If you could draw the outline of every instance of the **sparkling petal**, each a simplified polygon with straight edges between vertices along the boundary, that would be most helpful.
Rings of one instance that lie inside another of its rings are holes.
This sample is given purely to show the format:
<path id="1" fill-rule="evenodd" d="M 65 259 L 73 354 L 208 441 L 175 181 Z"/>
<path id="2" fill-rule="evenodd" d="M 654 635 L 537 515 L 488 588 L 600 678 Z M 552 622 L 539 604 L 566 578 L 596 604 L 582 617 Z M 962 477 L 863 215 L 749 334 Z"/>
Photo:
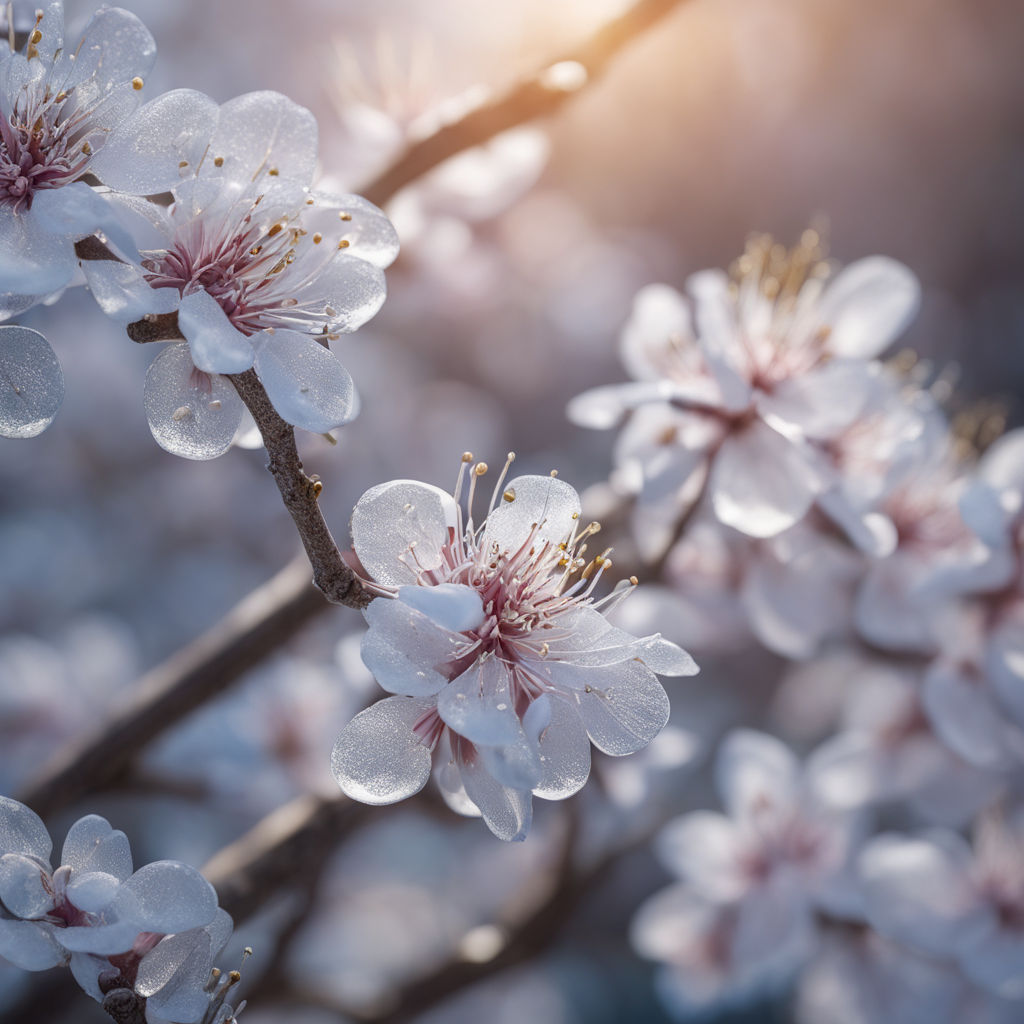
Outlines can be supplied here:
<path id="1" fill-rule="evenodd" d="M 46 296 L 67 286 L 75 273 L 77 263 L 71 238 L 48 230 L 31 211 L 23 214 L 17 213 L 10 206 L 0 205 L 0 295 Z"/>
<path id="2" fill-rule="evenodd" d="M 482 543 L 485 550 L 489 550 L 496 544 L 499 551 L 514 553 L 528 540 L 534 525 L 538 525 L 537 537 L 541 543 L 547 541 L 556 544 L 566 539 L 578 522 L 581 509 L 579 496 L 571 486 L 557 478 L 548 476 L 522 476 L 510 481 L 505 488 L 505 494 L 512 496 L 512 500 L 501 500 L 487 517 Z"/>
<path id="3" fill-rule="evenodd" d="M 399 588 L 397 598 L 407 605 L 419 611 L 444 628 L 456 632 L 462 632 L 474 629 L 484 622 L 484 611 L 481 597 L 474 588 L 459 584 L 440 584 L 433 586 L 421 586 L 409 585 Z"/>
<path id="4" fill-rule="evenodd" d="M 200 927 L 166 937 L 144 956 L 139 966 L 135 987 L 136 992 L 147 999 L 147 1009 L 173 1020 L 199 1020 L 209 1003 L 209 995 L 203 991 L 211 970 L 212 953 L 210 935 Z"/>
<path id="5" fill-rule="evenodd" d="M 506 665 L 494 656 L 479 659 L 438 694 L 437 709 L 442 719 L 456 733 L 475 744 L 498 746 L 517 743 L 521 733 L 520 722 L 513 706 L 510 674 Z"/>
<path id="6" fill-rule="evenodd" d="M 132 861 L 129 843 L 124 833 L 113 829 L 105 819 L 97 815 L 89 815 L 78 820 L 68 832 L 62 851 L 61 863 L 73 868 L 75 872 L 104 872 L 122 881 L 127 879 L 132 873 Z"/>
<path id="7" fill-rule="evenodd" d="M 244 407 L 233 386 L 221 376 L 200 374 L 193 365 L 189 347 L 184 344 L 170 344 L 162 351 L 151 365 L 146 377 L 144 406 L 151 431 L 159 446 L 174 454 L 197 461 L 215 458 L 227 451 L 240 422 Z"/>
<path id="8" fill-rule="evenodd" d="M 454 657 L 453 649 L 462 638 L 449 632 L 420 612 L 401 601 L 378 598 L 364 612 L 370 628 L 363 638 L 360 651 L 363 662 L 381 686 L 392 693 L 416 697 L 431 696 L 449 684 L 449 679 L 438 671 L 436 666 L 443 665 Z"/>
<path id="9" fill-rule="evenodd" d="M 456 525 L 456 505 L 451 495 L 434 486 L 408 480 L 398 480 L 374 486 L 361 497 L 352 514 L 351 534 L 355 551 L 360 561 L 375 581 L 387 585 L 399 585 L 415 582 L 418 568 L 429 570 L 441 564 L 441 547 L 448 541 L 449 531 Z M 409 550 L 412 544 L 415 557 L 410 557 Z"/>
<path id="10" fill-rule="evenodd" d="M 151 863 L 139 869 L 122 885 L 135 897 L 136 905 L 132 912 L 132 918 L 139 930 L 172 933 L 202 926 L 212 920 L 217 910 L 217 897 L 213 888 L 196 869 L 180 862 L 164 860 Z"/>
<path id="11" fill-rule="evenodd" d="M 99 871 L 93 871 L 82 874 L 74 873 L 67 889 L 68 898 L 80 910 L 91 913 L 101 911 L 109 905 L 116 895 L 120 886 L 120 880 L 112 875 Z"/>
<path id="12" fill-rule="evenodd" d="M 52 848 L 52 841 L 46 828 L 39 816 L 23 804 L 5 796 L 0 796 L 0 853 L 14 853 L 37 857 L 44 861 L 48 861 Z"/>
<path id="13" fill-rule="evenodd" d="M 357 412 L 354 384 L 348 372 L 333 353 L 311 337 L 295 332 L 278 330 L 272 335 L 260 335 L 256 344 L 255 369 L 275 409 L 286 422 L 314 433 L 326 433 L 350 421 Z"/>
<path id="14" fill-rule="evenodd" d="M 49 883 L 49 872 L 35 859 L 21 854 L 10 853 L 0 856 L 0 902 L 12 914 L 19 918 L 32 919 L 42 917 L 53 908 L 53 897 L 45 888 Z"/>
<path id="15" fill-rule="evenodd" d="M 548 698 L 550 705 L 550 721 L 539 736 L 539 749 L 542 772 L 540 780 L 533 788 L 534 794 L 545 799 L 554 800 L 564 799 L 579 791 L 585 784 L 589 776 L 591 765 L 590 741 L 576 709 L 566 701 L 555 698 Z M 540 701 L 535 701 L 527 713 L 536 705 Z M 524 728 L 527 723 L 524 715 Z"/>
<path id="16" fill-rule="evenodd" d="M 45 970 L 63 963 L 67 954 L 54 939 L 52 933 L 52 927 L 35 922 L 12 920 L 0 918 L 0 956 L 15 966 L 25 970 L 34 971 Z"/>
<path id="17" fill-rule="evenodd" d="M 381 309 L 386 297 L 386 285 L 383 271 L 372 263 L 336 249 L 333 255 L 306 286 L 296 291 L 294 296 L 298 301 L 324 313 L 329 317 L 332 330 L 350 334 L 371 319 Z"/>
<path id="18" fill-rule="evenodd" d="M 525 841 L 532 821 L 532 798 L 529 791 L 518 791 L 504 786 L 491 776 L 475 751 L 463 742 L 457 755 L 457 759 L 462 780 L 467 795 L 479 809 L 487 826 L 496 837 L 505 841 Z"/>
<path id="19" fill-rule="evenodd" d="M 356 716 L 344 729 L 335 745 L 332 756 L 332 771 L 341 789 L 352 799 L 375 805 L 390 804 L 404 799 L 421 790 L 429 778 L 431 769 L 431 752 L 412 731 L 416 722 L 433 707 L 433 702 L 404 697 L 390 697 L 380 701 Z"/>
<path id="20" fill-rule="evenodd" d="M 314 201 L 304 220 L 309 230 L 320 230 L 324 237 L 336 242 L 347 242 L 346 253 L 383 269 L 391 265 L 399 251 L 398 235 L 386 214 L 372 203 L 358 195 L 338 195 L 315 192 L 311 195 Z"/>
<path id="21" fill-rule="evenodd" d="M 64 398 L 64 377 L 59 363 L 47 340 L 36 331 L 16 325 L 0 325 L 0 436 L 25 439 L 37 436 L 53 422 Z"/>
<path id="22" fill-rule="evenodd" d="M 209 373 L 227 374 L 243 372 L 253 366 L 254 354 L 252 341 L 235 328 L 217 301 L 204 290 L 198 290 L 182 297 L 178 309 L 178 322 L 181 331 L 189 343 L 193 362 L 197 368 Z"/>
<path id="23" fill-rule="evenodd" d="M 605 753 L 616 756 L 632 753 L 647 745 L 667 723 L 670 709 L 667 694 L 651 670 L 638 661 L 630 661 L 621 666 L 591 670 L 593 680 L 588 689 L 573 691 L 572 697 L 576 701 L 580 717 L 594 744 Z"/>
<path id="24" fill-rule="evenodd" d="M 203 165 L 201 173 L 205 175 L 222 175 L 235 181 L 247 183 L 274 171 L 277 176 L 306 184 L 311 180 L 316 166 L 318 135 L 316 119 L 310 112 L 279 93 L 266 91 L 245 94 L 221 105 L 218 126 L 210 142 L 209 158 Z M 214 162 L 215 158 L 223 161 L 218 168 Z"/>
<path id="25" fill-rule="evenodd" d="M 91 292 L 97 303 L 106 315 L 124 325 L 141 319 L 148 314 L 163 314 L 175 311 L 180 301 L 180 294 L 176 288 L 153 289 L 135 264 L 105 260 L 89 260 L 82 263 L 82 269 Z"/>
<path id="26" fill-rule="evenodd" d="M 202 158 L 218 119 L 218 105 L 204 94 L 188 89 L 178 89 L 163 94 L 139 108 L 132 117 L 109 136 L 90 164 L 91 172 L 108 187 L 133 195 L 150 195 L 170 189 L 182 178 L 181 163 L 187 163 L 190 174 Z"/>

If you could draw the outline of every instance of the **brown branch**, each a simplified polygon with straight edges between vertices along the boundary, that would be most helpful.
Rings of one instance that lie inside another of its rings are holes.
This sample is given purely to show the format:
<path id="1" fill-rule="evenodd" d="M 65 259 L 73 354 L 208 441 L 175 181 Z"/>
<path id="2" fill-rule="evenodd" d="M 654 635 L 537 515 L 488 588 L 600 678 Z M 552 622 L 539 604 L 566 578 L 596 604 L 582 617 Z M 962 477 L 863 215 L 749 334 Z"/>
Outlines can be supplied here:
<path id="1" fill-rule="evenodd" d="M 247 833 L 214 855 L 201 870 L 217 890 L 220 904 L 237 922 L 249 917 L 279 890 L 290 882 L 301 884 L 304 875 L 319 872 L 342 838 L 356 829 L 371 816 L 371 809 L 364 805 L 352 802 L 339 793 L 337 797 L 326 798 L 307 795 L 296 798 L 269 814 Z"/>
<path id="2" fill-rule="evenodd" d="M 382 207 L 399 191 L 446 160 L 467 149 L 484 143 L 500 133 L 532 120 L 552 114 L 587 84 L 600 76 L 612 59 L 634 39 L 687 0 L 639 0 L 632 7 L 597 31 L 581 47 L 545 64 L 540 71 L 516 85 L 511 91 L 476 108 L 457 121 L 443 126 L 432 134 L 411 144 L 399 158 L 373 182 L 361 189 L 362 195 Z M 552 70 L 559 64 L 572 64 L 580 74 L 559 75 Z"/>
<path id="3" fill-rule="evenodd" d="M 275 410 L 253 369 L 242 373 L 228 376 L 259 428 L 268 456 L 268 468 L 278 486 L 284 503 L 294 522 L 313 570 L 313 581 L 330 602 L 358 609 L 366 608 L 373 596 L 342 557 L 319 508 L 318 499 L 322 485 L 305 473 L 298 455 L 293 427 L 284 421 Z"/>
<path id="4" fill-rule="evenodd" d="M 148 743 L 212 697 L 224 691 L 246 671 L 256 665 L 312 619 L 330 607 L 309 581 L 309 569 L 302 557 L 245 598 L 217 626 L 147 674 L 133 687 L 125 705 L 102 728 L 59 755 L 19 797 L 45 819 L 93 792 L 111 786 L 121 779 Z"/>

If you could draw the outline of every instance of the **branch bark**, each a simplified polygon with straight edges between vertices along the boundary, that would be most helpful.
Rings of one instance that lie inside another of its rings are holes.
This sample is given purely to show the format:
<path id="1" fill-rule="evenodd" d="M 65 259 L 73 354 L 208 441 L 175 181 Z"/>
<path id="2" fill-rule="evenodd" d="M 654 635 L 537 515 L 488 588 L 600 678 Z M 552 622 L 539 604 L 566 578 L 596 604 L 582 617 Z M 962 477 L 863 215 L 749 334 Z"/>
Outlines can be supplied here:
<path id="1" fill-rule="evenodd" d="M 331 607 L 310 583 L 306 559 L 300 557 L 237 605 L 217 626 L 144 676 L 131 690 L 126 703 L 102 728 L 59 755 L 18 798 L 46 819 L 91 793 L 110 786 L 122 778 L 147 744 L 209 699 L 224 691 L 244 673 L 260 662 L 317 615 Z"/>
<path id="2" fill-rule="evenodd" d="M 268 456 L 268 468 L 276 482 L 284 503 L 296 527 L 313 570 L 313 581 L 330 602 L 358 609 L 365 608 L 374 597 L 342 557 L 319 508 L 318 499 L 322 489 L 320 481 L 307 475 L 299 459 L 293 427 L 280 418 L 253 369 L 243 373 L 228 376 L 259 428 Z"/>
<path id="3" fill-rule="evenodd" d="M 523 80 L 507 93 L 476 108 L 458 120 L 413 143 L 381 176 L 361 189 L 363 196 L 382 207 L 399 191 L 446 160 L 469 148 L 485 143 L 498 134 L 532 120 L 555 113 L 566 101 L 603 73 L 610 61 L 633 40 L 689 0 L 638 0 L 632 7 L 597 31 L 580 47 L 547 64 L 531 77 Z M 575 65 L 579 74 L 555 74 L 556 65 Z"/>

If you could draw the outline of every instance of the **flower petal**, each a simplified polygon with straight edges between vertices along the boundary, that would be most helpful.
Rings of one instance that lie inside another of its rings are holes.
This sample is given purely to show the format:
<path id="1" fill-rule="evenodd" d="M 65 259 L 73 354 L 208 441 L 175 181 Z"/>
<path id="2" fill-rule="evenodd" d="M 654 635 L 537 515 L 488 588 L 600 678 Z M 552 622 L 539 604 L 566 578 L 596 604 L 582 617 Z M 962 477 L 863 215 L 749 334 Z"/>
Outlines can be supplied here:
<path id="1" fill-rule="evenodd" d="M 823 321 L 831 327 L 828 342 L 830 351 L 840 357 L 870 359 L 884 351 L 906 327 L 917 311 L 920 299 L 920 286 L 915 276 L 907 267 L 887 257 L 873 256 L 854 262 L 845 268 L 831 281 L 820 300 L 819 311 Z"/>
<path id="2" fill-rule="evenodd" d="M 723 443 L 713 462 L 709 484 L 714 510 L 720 521 L 750 536 L 764 538 L 776 535 L 802 519 L 812 502 L 816 488 L 810 465 L 803 457 L 797 445 L 760 421 L 756 421 L 743 431 L 730 435 Z"/>
<path id="3" fill-rule="evenodd" d="M 252 367 L 255 355 L 252 341 L 233 325 L 218 302 L 206 290 L 201 289 L 181 297 L 178 309 L 178 324 L 183 335 L 188 340 L 193 362 L 197 368 L 206 372 L 223 374 L 240 373 Z"/>
<path id="4" fill-rule="evenodd" d="M 351 532 L 354 549 L 361 563 L 376 582 L 388 585 L 400 585 L 415 582 L 418 569 L 429 570 L 440 566 L 442 559 L 441 551 L 456 523 L 456 506 L 452 496 L 435 486 L 409 480 L 395 480 L 375 486 L 363 494 L 352 513 Z"/>
<path id="5" fill-rule="evenodd" d="M 148 314 L 164 314 L 177 310 L 181 296 L 177 288 L 152 288 L 139 268 L 134 264 L 109 260 L 82 260 L 82 269 L 94 298 L 104 313 L 124 325 L 141 319 Z"/>
<path id="6" fill-rule="evenodd" d="M 542 772 L 540 780 L 532 789 L 535 795 L 548 800 L 564 799 L 578 792 L 585 784 L 589 776 L 591 765 L 590 740 L 577 711 L 569 702 L 550 696 L 550 721 L 539 735 L 539 747 Z"/>
<path id="7" fill-rule="evenodd" d="M 171 933 L 201 927 L 212 920 L 217 910 L 217 896 L 212 886 L 196 869 L 180 862 L 165 860 L 151 863 L 139 869 L 121 887 L 131 893 L 135 900 L 131 918 L 140 931 Z"/>
<path id="8" fill-rule="evenodd" d="M 0 329 L 0 437 L 25 439 L 35 437 L 52 424 L 64 399 L 64 378 L 60 364 L 45 337 L 36 331 L 16 325 L 2 325 Z"/>
<path id="9" fill-rule="evenodd" d="M 715 765 L 716 784 L 727 812 L 733 819 L 745 819 L 757 808 L 767 803 L 777 807 L 790 804 L 796 799 L 799 782 L 799 766 L 793 753 L 779 740 L 767 734 L 740 728 L 730 733 L 720 746 Z"/>
<path id="10" fill-rule="evenodd" d="M 673 339 L 693 341 L 688 301 L 675 289 L 665 284 L 652 284 L 641 289 L 635 296 L 630 317 L 622 333 L 620 348 L 620 357 L 629 375 L 636 380 L 659 380 L 664 373 L 656 356 L 665 351 Z"/>
<path id="11" fill-rule="evenodd" d="M 438 694 L 437 710 L 443 721 L 456 733 L 476 745 L 497 746 L 517 743 L 521 732 L 520 721 L 514 709 L 509 668 L 498 657 L 487 656 L 477 660 Z"/>
<path id="12" fill-rule="evenodd" d="M 7 853 L 0 857 L 0 903 L 14 916 L 25 919 L 41 918 L 53 908 L 54 896 L 47 890 L 50 883 L 49 873 L 37 859 L 21 854 Z"/>
<path id="13" fill-rule="evenodd" d="M 412 730 L 417 721 L 433 708 L 433 701 L 401 697 L 390 697 L 379 701 L 353 718 L 341 733 L 334 747 L 332 757 L 332 771 L 343 792 L 351 798 L 368 804 L 379 805 L 394 803 L 409 797 L 423 788 L 430 776 L 431 766 L 431 751 Z"/>
<path id="14" fill-rule="evenodd" d="M 528 540 L 534 526 L 538 527 L 536 537 L 540 543 L 547 541 L 556 544 L 566 539 L 578 523 L 581 508 L 579 496 L 573 488 L 556 477 L 544 476 L 521 476 L 507 483 L 504 493 L 508 497 L 490 511 L 484 527 L 482 543 L 484 550 L 490 550 L 496 545 L 499 552 L 514 553 Z"/>
<path id="15" fill-rule="evenodd" d="M 400 601 L 417 610 L 445 629 L 457 632 L 472 630 L 482 624 L 484 617 L 482 600 L 478 591 L 468 585 L 443 583 L 432 586 L 421 586 L 409 585 L 400 587 L 397 596 Z"/>
<path id="16" fill-rule="evenodd" d="M 672 871 L 691 885 L 703 896 L 717 902 L 728 902 L 741 896 L 747 884 L 740 870 L 741 839 L 735 824 L 722 814 L 708 811 L 696 811 L 680 817 L 665 827 L 656 840 L 655 848 L 660 860 Z"/>
<path id="17" fill-rule="evenodd" d="M 496 837 L 505 841 L 525 841 L 532 821 L 532 797 L 530 791 L 520 791 L 504 786 L 492 777 L 473 748 L 465 740 L 460 740 L 457 745 L 456 757 L 466 794 L 479 809 L 487 826 Z"/>
<path id="18" fill-rule="evenodd" d="M 171 188 L 181 180 L 184 164 L 191 175 L 202 159 L 218 119 L 218 105 L 202 93 L 188 89 L 177 89 L 163 94 L 142 106 L 110 135 L 91 161 L 90 170 L 103 184 L 120 192 L 136 195 L 151 195 Z"/>
<path id="19" fill-rule="evenodd" d="M 361 196 L 348 194 L 333 194 L 314 192 L 311 197 L 314 201 L 307 211 L 304 220 L 308 230 L 320 229 L 325 238 L 344 243 L 347 254 L 366 261 L 383 270 L 392 264 L 399 251 L 399 240 L 396 230 L 384 212 Z"/>
<path id="20" fill-rule="evenodd" d="M 261 334 L 256 341 L 255 369 L 268 395 L 278 413 L 286 422 L 314 433 L 326 433 L 349 422 L 357 413 L 357 404 L 354 385 L 348 372 L 331 351 L 309 336 L 290 331 L 277 330 L 273 335 Z"/>
<path id="21" fill-rule="evenodd" d="M 15 966 L 24 970 L 35 971 L 45 970 L 63 963 L 67 955 L 54 938 L 52 926 L 30 921 L 12 920 L 0 918 L 0 956 Z"/>
<path id="22" fill-rule="evenodd" d="M 127 879 L 132 873 L 132 861 L 129 843 L 123 831 L 113 829 L 105 819 L 97 815 L 89 815 L 80 819 L 69 829 L 62 851 L 61 863 L 71 867 L 76 872 L 104 872 L 122 881 Z"/>
<path id="23" fill-rule="evenodd" d="M 52 841 L 46 828 L 39 816 L 25 805 L 5 796 L 0 796 L 0 853 L 16 853 L 36 857 L 47 862 L 52 849 Z"/>
<path id="24" fill-rule="evenodd" d="M 227 451 L 240 422 L 244 407 L 233 386 L 223 376 L 200 373 L 193 364 L 189 346 L 185 344 L 170 344 L 162 351 L 150 366 L 145 382 L 144 405 L 151 432 L 159 445 L 171 453 L 194 460 L 205 460 L 215 458 Z"/>

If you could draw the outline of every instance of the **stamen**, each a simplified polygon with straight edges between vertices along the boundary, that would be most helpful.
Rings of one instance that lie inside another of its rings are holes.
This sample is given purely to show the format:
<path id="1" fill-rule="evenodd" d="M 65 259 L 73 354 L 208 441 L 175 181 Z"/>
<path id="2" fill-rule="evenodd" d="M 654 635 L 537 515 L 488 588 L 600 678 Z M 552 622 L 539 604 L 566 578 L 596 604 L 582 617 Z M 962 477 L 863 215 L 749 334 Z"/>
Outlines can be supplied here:
<path id="1" fill-rule="evenodd" d="M 506 461 L 493 490 L 489 507 L 489 511 L 494 509 L 498 499 L 498 497 L 509 470 L 516 457 L 514 452 L 509 452 L 506 457 Z M 503 496 L 506 501 L 510 502 L 514 500 L 515 496 L 514 491 L 511 491 L 511 497 L 508 497 L 509 492 L 505 492 Z"/>

